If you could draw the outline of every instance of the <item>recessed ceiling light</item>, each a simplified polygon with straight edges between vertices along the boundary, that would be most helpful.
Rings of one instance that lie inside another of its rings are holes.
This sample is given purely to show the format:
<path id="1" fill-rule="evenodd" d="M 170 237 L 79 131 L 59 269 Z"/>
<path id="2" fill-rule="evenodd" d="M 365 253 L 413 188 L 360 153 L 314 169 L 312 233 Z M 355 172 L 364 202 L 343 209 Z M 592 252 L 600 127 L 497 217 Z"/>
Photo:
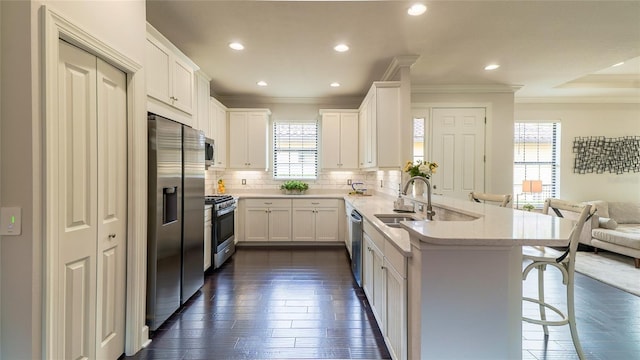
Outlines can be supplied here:
<path id="1" fill-rule="evenodd" d="M 407 13 L 412 16 L 418 16 L 423 14 L 426 12 L 427 8 L 424 4 L 417 3 L 413 5 L 407 10 Z"/>
<path id="2" fill-rule="evenodd" d="M 334 49 L 335 51 L 340 52 L 345 52 L 349 50 L 349 46 L 345 44 L 339 44 L 334 47 Z"/>
<path id="3" fill-rule="evenodd" d="M 264 87 L 268 85 L 266 81 L 258 81 L 257 84 L 259 86 Z"/>
<path id="4" fill-rule="evenodd" d="M 234 50 L 242 50 L 244 49 L 244 45 L 238 42 L 231 42 L 230 44 L 229 42 L 229 47 Z"/>
<path id="5" fill-rule="evenodd" d="M 333 82 L 329 85 L 332 87 L 340 87 L 341 84 L 337 82 Z"/>
<path id="6" fill-rule="evenodd" d="M 621 62 L 617 63 L 611 66 L 611 67 L 615 67 L 620 66 L 624 64 L 624 62 Z"/>
<path id="7" fill-rule="evenodd" d="M 484 70 L 494 70 L 499 68 L 501 66 L 497 64 L 492 64 L 485 66 Z"/>

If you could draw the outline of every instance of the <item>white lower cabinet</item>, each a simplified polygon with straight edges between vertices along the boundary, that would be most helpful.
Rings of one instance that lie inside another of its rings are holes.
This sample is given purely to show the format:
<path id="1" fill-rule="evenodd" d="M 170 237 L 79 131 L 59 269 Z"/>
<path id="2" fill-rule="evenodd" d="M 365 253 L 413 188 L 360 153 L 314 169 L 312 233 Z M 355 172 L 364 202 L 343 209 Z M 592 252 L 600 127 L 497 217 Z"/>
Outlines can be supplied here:
<path id="1" fill-rule="evenodd" d="M 293 227 L 293 241 L 339 241 L 340 206 L 341 200 L 329 199 L 292 199 L 293 213 L 292 221 Z"/>
<path id="2" fill-rule="evenodd" d="M 363 264 L 363 289 L 382 333 L 388 349 L 393 359 L 407 359 L 407 275 L 407 265 L 406 258 L 381 234 L 365 221 L 364 225 Z"/>
<path id="3" fill-rule="evenodd" d="M 205 271 L 211 267 L 212 257 L 212 206 L 206 206 L 204 212 L 204 269 Z"/>
<path id="4" fill-rule="evenodd" d="M 249 241 L 291 241 L 291 200 L 285 199 L 245 199 L 244 224 L 244 240 Z"/>

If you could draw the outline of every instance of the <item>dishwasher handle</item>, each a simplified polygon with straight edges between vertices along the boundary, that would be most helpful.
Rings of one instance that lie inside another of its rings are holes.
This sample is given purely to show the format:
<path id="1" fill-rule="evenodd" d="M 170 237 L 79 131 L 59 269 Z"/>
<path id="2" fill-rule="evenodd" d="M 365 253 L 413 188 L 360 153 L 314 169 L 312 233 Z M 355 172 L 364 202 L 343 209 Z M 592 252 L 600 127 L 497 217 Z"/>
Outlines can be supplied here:
<path id="1" fill-rule="evenodd" d="M 361 223 L 362 221 L 362 215 L 355 210 L 354 209 L 351 213 L 351 221 L 354 223 Z"/>

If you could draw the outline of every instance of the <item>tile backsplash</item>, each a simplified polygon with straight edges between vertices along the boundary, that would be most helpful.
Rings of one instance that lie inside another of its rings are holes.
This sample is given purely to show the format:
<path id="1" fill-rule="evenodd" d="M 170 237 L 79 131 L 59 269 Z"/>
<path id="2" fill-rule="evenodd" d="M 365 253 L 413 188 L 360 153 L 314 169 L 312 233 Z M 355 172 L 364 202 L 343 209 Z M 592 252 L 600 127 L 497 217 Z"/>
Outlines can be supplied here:
<path id="1" fill-rule="evenodd" d="M 382 170 L 378 171 L 332 171 L 322 172 L 316 180 L 308 180 L 309 188 L 308 193 L 348 193 L 351 189 L 351 185 L 348 185 L 348 181 L 365 183 L 361 187 L 366 188 L 369 193 L 382 193 L 395 196 L 398 192 L 398 187 L 402 177 L 399 170 Z M 226 193 L 243 192 L 279 193 L 280 185 L 285 181 L 273 179 L 272 172 L 235 170 L 218 170 L 211 168 L 205 172 L 205 194 L 215 194 L 217 190 L 217 181 L 222 178 L 225 183 Z"/>

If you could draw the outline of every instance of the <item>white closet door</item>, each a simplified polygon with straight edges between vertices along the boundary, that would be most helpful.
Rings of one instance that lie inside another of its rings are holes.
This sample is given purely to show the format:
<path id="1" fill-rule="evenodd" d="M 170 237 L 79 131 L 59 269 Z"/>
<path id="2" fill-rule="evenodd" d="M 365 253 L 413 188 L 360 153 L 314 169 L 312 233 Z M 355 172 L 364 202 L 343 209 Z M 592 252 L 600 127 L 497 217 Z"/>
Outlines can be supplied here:
<path id="1" fill-rule="evenodd" d="M 116 359 L 123 353 L 125 336 L 126 239 L 127 159 L 126 76 L 123 72 L 97 58 L 97 117 L 98 177 L 97 186 L 98 190 L 97 207 L 98 230 L 97 243 L 97 336 L 96 341 L 97 359 Z"/>
<path id="2" fill-rule="evenodd" d="M 467 199 L 469 192 L 474 191 L 484 191 L 484 184 L 485 112 L 485 108 L 434 108 L 433 112 L 432 133 L 433 158 L 427 160 L 438 162 L 439 166 L 432 179 L 433 192 L 463 199 Z"/>
<path id="3" fill-rule="evenodd" d="M 53 357 L 76 359 L 116 359 L 124 352 L 126 263 L 127 136 L 126 125 L 126 77 L 124 73 L 80 49 L 60 40 L 58 77 L 59 115 L 58 137 L 55 149 L 59 157 L 58 196 L 59 222 L 55 282 L 57 286 L 55 310 L 59 319 L 56 323 L 57 339 Z"/>
<path id="4" fill-rule="evenodd" d="M 59 211 L 57 261 L 57 296 L 56 309 L 58 318 L 57 329 L 59 359 L 95 359 L 96 309 L 96 262 L 98 226 L 96 222 L 97 196 L 96 100 L 96 57 L 60 41 L 59 52 L 58 84 L 59 108 L 58 146 L 57 150 L 59 159 L 58 198 Z"/>

